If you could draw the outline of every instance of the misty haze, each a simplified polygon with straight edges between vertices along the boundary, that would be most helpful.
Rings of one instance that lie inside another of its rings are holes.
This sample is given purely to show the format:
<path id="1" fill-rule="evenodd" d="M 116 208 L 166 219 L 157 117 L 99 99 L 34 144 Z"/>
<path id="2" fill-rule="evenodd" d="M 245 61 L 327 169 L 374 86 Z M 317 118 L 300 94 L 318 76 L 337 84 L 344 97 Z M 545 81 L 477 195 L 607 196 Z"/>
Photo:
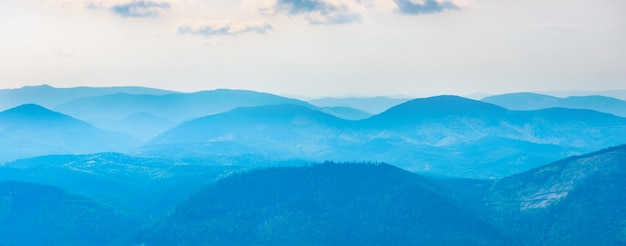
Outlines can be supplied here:
<path id="1" fill-rule="evenodd" d="M 274 0 L 263 1 L 131 0 L 8 0 L 0 2 L 0 201 L 0 245 L 496 245 L 626 245 L 626 33 L 626 2 L 615 0 L 494 1 L 474 0 Z"/>

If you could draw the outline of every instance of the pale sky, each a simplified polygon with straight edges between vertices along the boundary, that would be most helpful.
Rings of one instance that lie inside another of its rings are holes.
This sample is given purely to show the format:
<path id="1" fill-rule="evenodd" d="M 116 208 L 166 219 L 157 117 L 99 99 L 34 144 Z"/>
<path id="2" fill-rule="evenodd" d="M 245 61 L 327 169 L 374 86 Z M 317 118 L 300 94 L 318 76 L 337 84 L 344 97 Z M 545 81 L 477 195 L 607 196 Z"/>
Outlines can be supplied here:
<path id="1" fill-rule="evenodd" d="M 626 89 L 626 1 L 622 0 L 258 0 L 189 0 L 0 0 L 0 88 L 16 88 L 28 85 L 50 84 L 57 87 L 135 85 L 183 91 L 191 91 L 221 88 L 245 89 L 306 96 L 371 95 L 401 95 L 493 93 L 525 91 Z"/>

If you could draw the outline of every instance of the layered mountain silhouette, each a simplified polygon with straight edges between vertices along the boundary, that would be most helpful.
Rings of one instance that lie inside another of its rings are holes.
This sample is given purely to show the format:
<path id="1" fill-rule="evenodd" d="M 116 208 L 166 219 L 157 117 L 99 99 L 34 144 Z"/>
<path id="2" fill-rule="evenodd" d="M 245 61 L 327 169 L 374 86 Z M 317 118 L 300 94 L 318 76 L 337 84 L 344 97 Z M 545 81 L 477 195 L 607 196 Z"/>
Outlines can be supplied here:
<path id="1" fill-rule="evenodd" d="M 107 87 L 84 87 L 62 88 L 57 88 L 47 85 L 41 85 L 39 86 L 27 86 L 17 89 L 0 89 L 0 111 L 26 104 L 36 104 L 41 105 L 47 108 L 53 108 L 61 104 L 83 97 L 97 96 L 118 93 L 160 95 L 174 93 L 176 92 L 170 91 L 143 87 L 131 86 Z"/>
<path id="2" fill-rule="evenodd" d="M 319 108 L 302 101 L 266 93 L 242 90 L 236 90 L 218 89 L 218 90 L 160 95 L 135 94 L 121 93 L 99 96 L 81 98 L 58 106 L 55 110 L 88 122 L 104 129 L 123 132 L 141 139 L 147 140 L 173 127 L 171 123 L 176 124 L 199 117 L 225 112 L 240 107 L 261 106 L 283 104 L 299 105 L 321 111 L 347 119 L 359 119 L 368 118 L 369 114 L 352 108 L 340 107 Z M 153 118 L 155 122 L 151 123 L 148 118 Z"/>
<path id="3" fill-rule="evenodd" d="M 514 110 L 533 110 L 560 107 L 562 108 L 585 109 L 608 113 L 623 117 L 626 117 L 626 101 L 610 97 L 602 96 L 571 96 L 564 98 L 557 97 L 533 93 L 510 93 L 512 94 L 507 94 L 485 97 L 482 101 L 490 103 Z"/>
<path id="4" fill-rule="evenodd" d="M 280 244 L 301 245 L 486 245 L 503 245 L 512 243 L 509 239 L 488 223 L 463 208 L 453 199 L 443 194 L 428 180 L 408 172 L 386 164 L 373 165 L 359 164 L 324 164 L 310 167 L 262 169 L 235 175 L 222 179 L 200 191 L 178 206 L 172 214 L 156 225 L 144 239 L 147 245 L 175 244 L 182 245 L 272 245 Z"/>
<path id="5" fill-rule="evenodd" d="M 126 240 L 125 236 L 138 225 L 113 208 L 98 203 L 84 197 L 71 194 L 55 187 L 43 185 L 11 181 L 0 181 L 0 244 L 5 245 L 121 245 Z"/>
<path id="6" fill-rule="evenodd" d="M 122 93 L 93 97 L 81 98 L 56 107 L 55 110 L 88 121 L 103 119 L 120 120 L 134 114 L 143 112 L 176 122 L 180 122 L 199 117 L 224 112 L 239 107 L 281 104 L 308 105 L 307 103 L 297 100 L 259 92 L 240 90 L 219 89 L 192 93 L 181 93 L 162 95 L 141 95 Z"/>
<path id="7" fill-rule="evenodd" d="M 557 108 L 531 111 L 513 111 L 491 104 L 454 96 L 440 96 L 429 98 L 411 100 L 372 117 L 358 121 L 343 120 L 306 107 L 294 105 L 282 105 L 244 108 L 192 120 L 162 134 L 149 142 L 141 149 L 145 152 L 167 154 L 169 149 L 197 154 L 230 154 L 255 153 L 284 158 L 303 158 L 315 161 L 332 160 L 360 160 L 387 161 L 412 171 L 454 176 L 475 177 L 502 177 L 575 154 L 580 154 L 626 142 L 626 119 L 608 114 L 587 110 Z"/>
<path id="8" fill-rule="evenodd" d="M 50 154 L 69 154 L 90 153 L 110 151 L 127 151 L 139 145 L 139 141 L 131 137 L 122 134 L 102 130 L 89 124 L 66 115 L 55 112 L 34 104 L 28 104 L 0 112 L 0 157 L 0 161 L 6 161 L 19 158 Z"/>

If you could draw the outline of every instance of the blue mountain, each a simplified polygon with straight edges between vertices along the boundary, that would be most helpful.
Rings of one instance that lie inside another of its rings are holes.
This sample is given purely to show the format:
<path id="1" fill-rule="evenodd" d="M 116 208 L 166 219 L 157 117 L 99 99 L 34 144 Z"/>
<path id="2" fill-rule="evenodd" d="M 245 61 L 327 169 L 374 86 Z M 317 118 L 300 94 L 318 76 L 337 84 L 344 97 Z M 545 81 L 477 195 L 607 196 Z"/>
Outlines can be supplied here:
<path id="1" fill-rule="evenodd" d="M 217 89 L 219 90 L 203 91 L 191 93 L 180 93 L 161 95 L 141 95 L 122 93 L 101 96 L 81 98 L 56 107 L 55 110 L 88 121 L 102 119 L 120 120 L 134 114 L 143 112 L 176 122 L 181 122 L 195 118 L 227 111 L 239 107 L 281 104 L 309 105 L 307 103 L 297 100 L 264 93 L 242 90 Z"/>
<path id="2" fill-rule="evenodd" d="M 563 98 L 533 93 L 510 93 L 512 94 L 507 94 L 485 97 L 482 101 L 495 104 L 513 110 L 534 110 L 561 107 L 559 108 L 587 109 L 605 113 L 609 113 L 626 118 L 626 101 L 606 96 L 571 96 Z"/>
<path id="3" fill-rule="evenodd" d="M 87 123 L 33 104 L 28 104 L 0 112 L 0 161 L 6 161 L 21 158 L 49 154 L 68 154 L 89 153 L 109 151 L 127 151 L 139 145 L 139 141 L 131 137 L 118 133 L 110 132 L 99 129 Z"/>
<path id="4" fill-rule="evenodd" d="M 143 151 L 158 153 L 183 145 L 190 151 L 195 151 L 220 155 L 237 155 L 247 153 L 263 154 L 278 158 L 304 158 L 314 156 L 327 156 L 334 152 L 338 139 L 332 138 L 354 122 L 346 120 L 303 106 L 287 104 L 238 108 L 225 113 L 206 116 L 185 123 L 156 137 L 144 146 Z"/>
<path id="5" fill-rule="evenodd" d="M 61 104 L 83 97 L 97 96 L 118 93 L 141 94 L 160 95 L 174 93 L 176 92 L 170 91 L 143 87 L 131 86 L 109 87 L 83 87 L 61 88 L 57 88 L 47 85 L 42 85 L 38 86 L 27 86 L 16 89 L 0 89 L 0 110 L 4 110 L 26 104 L 36 104 L 41 105 L 47 108 L 53 108 Z"/>
<path id="6" fill-rule="evenodd" d="M 371 165 L 367 164 L 331 164 L 327 163 L 308 167 L 263 169 L 232 175 L 206 187 L 181 204 L 168 216 L 140 236 L 138 243 L 149 245 L 173 244 L 182 245 L 275 245 L 279 244 L 304 245 L 505 245 L 514 243 L 496 228 L 459 205 L 456 200 L 441 193 L 436 185 L 424 178 L 386 164 Z"/>

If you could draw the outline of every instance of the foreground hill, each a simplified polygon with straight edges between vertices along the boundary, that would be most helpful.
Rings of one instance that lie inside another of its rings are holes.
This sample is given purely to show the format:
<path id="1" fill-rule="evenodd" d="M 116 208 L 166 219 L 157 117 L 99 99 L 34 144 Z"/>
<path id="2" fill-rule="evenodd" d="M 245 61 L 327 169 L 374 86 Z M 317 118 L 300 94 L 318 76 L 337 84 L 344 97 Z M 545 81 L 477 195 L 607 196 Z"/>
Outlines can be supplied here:
<path id="1" fill-rule="evenodd" d="M 21 158 L 49 154 L 70 154 L 89 153 L 109 151 L 127 151 L 139 145 L 139 141 L 125 135 L 101 130 L 87 123 L 33 104 L 28 104 L 0 112 L 0 162 Z"/>
<path id="2" fill-rule="evenodd" d="M 84 87 L 62 88 L 57 88 L 47 85 L 42 85 L 38 86 L 27 86 L 17 89 L 0 89 L 0 111 L 26 104 L 36 104 L 41 105 L 47 108 L 53 108 L 61 104 L 83 97 L 88 97 L 118 93 L 141 94 L 160 95 L 174 93 L 173 91 L 163 90 L 143 87 L 131 86 L 109 87 Z"/>
<path id="3" fill-rule="evenodd" d="M 12 180 L 50 185 L 58 187 L 78 195 L 84 196 L 111 205 L 128 212 L 138 221 L 144 221 L 162 216 L 176 205 L 204 186 L 211 183 L 220 176 L 235 171 L 246 169 L 242 165 L 246 164 L 258 166 L 269 165 L 281 165 L 281 163 L 256 161 L 254 164 L 251 160 L 239 159 L 230 160 L 231 164 L 218 163 L 219 160 L 189 158 L 175 159 L 151 158 L 141 158 L 115 153 L 99 153 L 84 155 L 61 155 L 45 156 L 18 160 L 0 166 L 0 180 Z"/>
<path id="4" fill-rule="evenodd" d="M 203 155 L 238 155 L 244 153 L 264 154 L 278 158 L 302 158 L 314 161 L 335 160 L 349 161 L 358 160 L 391 162 L 411 171 L 462 177 L 502 177 L 519 172 L 575 154 L 580 154 L 626 142 L 626 118 L 588 110 L 564 109 L 560 108 L 531 111 L 511 111 L 495 105 L 454 96 L 440 96 L 408 101 L 370 118 L 358 121 L 347 121 L 302 106 L 284 105 L 245 108 L 205 117 L 184 123 L 152 140 L 142 147 L 142 152 L 157 155 L 167 155 L 173 152 Z"/>
<path id="5" fill-rule="evenodd" d="M 507 94 L 485 97 L 482 101 L 490 103 L 514 110 L 533 110 L 560 107 L 563 108 L 586 109 L 613 114 L 619 116 L 626 117 L 626 101 L 610 97 L 602 96 L 571 96 L 564 98 L 555 97 L 551 96 L 533 93 L 510 93 L 512 94 Z"/>
<path id="6" fill-rule="evenodd" d="M 110 207 L 104 206 L 84 197 L 70 194 L 60 189 L 50 186 L 10 181 L 0 181 L 0 244 L 7 245 L 120 245 L 126 234 L 138 225 L 129 220 L 122 214 Z"/>
<path id="7" fill-rule="evenodd" d="M 355 164 L 324 164 L 310 167 L 262 169 L 235 175 L 222 179 L 202 190 L 177 207 L 175 211 L 160 223 L 145 238 L 147 245 L 275 245 L 279 244 L 304 245 L 497 245 L 509 244 L 508 240 L 492 226 L 467 211 L 446 195 L 439 193 L 430 181 L 400 169 L 384 164 L 377 165 Z"/>
<path id="8" fill-rule="evenodd" d="M 573 157 L 566 159 L 500 180 L 492 187 L 487 198 L 488 209 L 492 211 L 491 216 L 498 225 L 519 239 L 526 240 L 533 245 L 626 245 L 626 192 L 626 144 L 586 155 Z"/>

